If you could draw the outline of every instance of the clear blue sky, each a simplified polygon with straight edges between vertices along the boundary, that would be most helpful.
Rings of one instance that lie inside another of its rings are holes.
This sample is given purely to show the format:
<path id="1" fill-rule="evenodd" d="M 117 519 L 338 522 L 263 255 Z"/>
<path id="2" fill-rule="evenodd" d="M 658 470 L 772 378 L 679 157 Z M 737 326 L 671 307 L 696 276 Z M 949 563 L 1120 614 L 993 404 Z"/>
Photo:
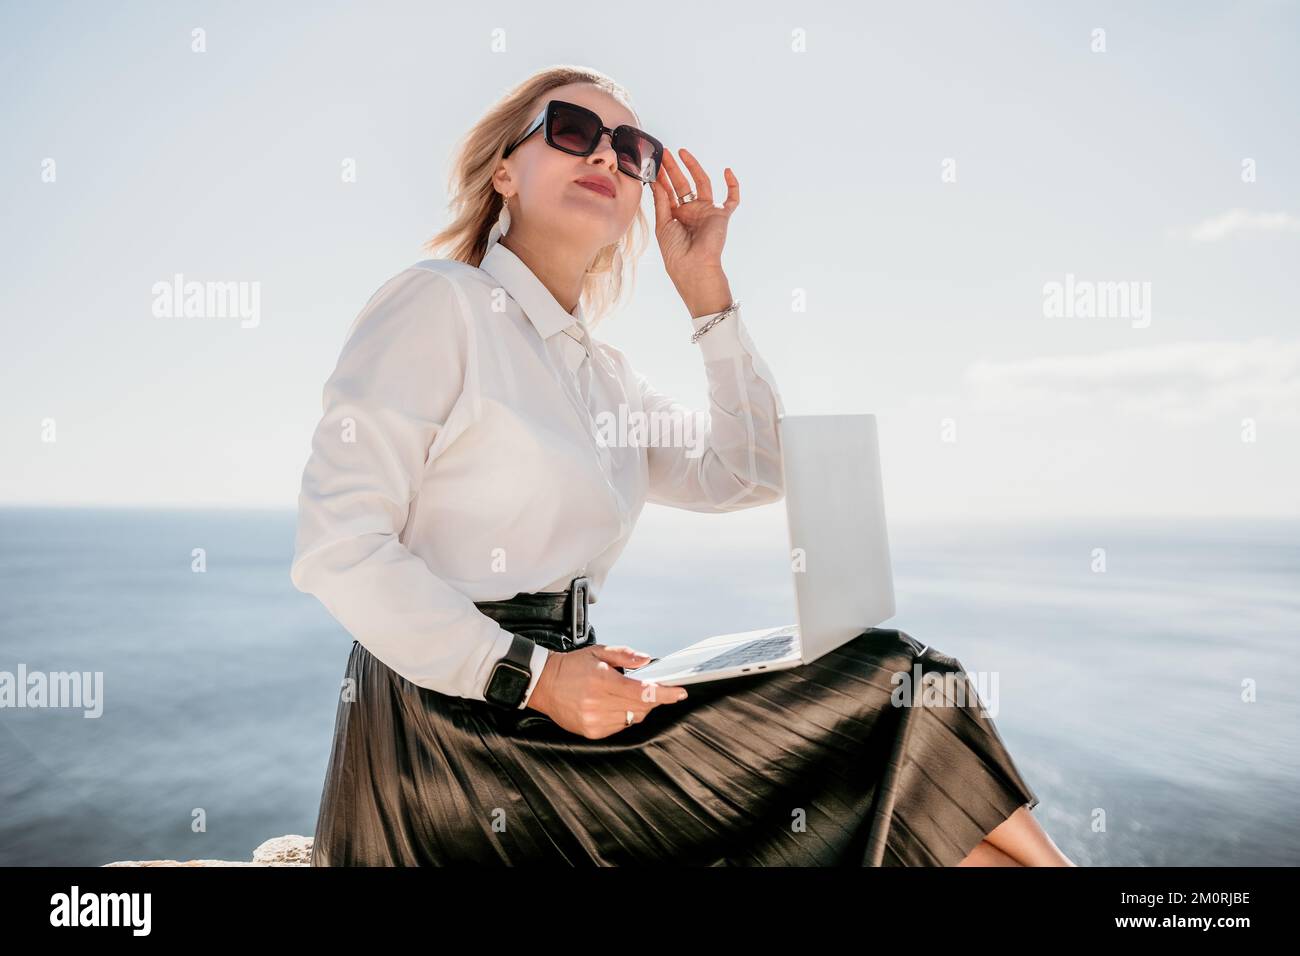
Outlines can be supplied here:
<path id="1" fill-rule="evenodd" d="M 509 86 L 546 64 L 586 63 L 625 83 L 645 124 L 671 147 L 688 146 L 718 179 L 730 164 L 743 186 L 723 260 L 755 341 L 778 377 L 789 412 L 866 411 L 879 415 L 891 517 L 1300 514 L 1300 137 L 1300 13 L 1294 3 L 894 3 L 657 3 L 646 18 L 580 3 L 6 3 L 0 4 L 0 187 L 3 320 L 0 503 L 294 506 L 322 391 L 350 322 L 378 285 L 425 254 L 418 247 L 444 220 L 449 155 L 458 136 Z M 633 303 L 598 330 L 658 384 L 697 406 L 705 401 L 703 371 L 687 320 L 653 245 L 644 258 Z M 153 286 L 179 272 L 189 279 L 261 283 L 260 322 L 153 316 Z M 1070 274 L 1082 281 L 1150 283 L 1150 320 L 1045 317 L 1043 287 Z M 344 158 L 356 159 L 357 182 L 340 182 Z M 191 52 L 193 28 L 206 30 L 206 53 Z M 57 442 L 41 442 L 43 420 L 56 421 Z M 1242 160 L 1255 160 L 1255 182 L 1242 182 Z M 505 31 L 506 51 L 492 52 L 493 30 Z M 1241 441 L 1247 417 L 1258 438 Z"/>

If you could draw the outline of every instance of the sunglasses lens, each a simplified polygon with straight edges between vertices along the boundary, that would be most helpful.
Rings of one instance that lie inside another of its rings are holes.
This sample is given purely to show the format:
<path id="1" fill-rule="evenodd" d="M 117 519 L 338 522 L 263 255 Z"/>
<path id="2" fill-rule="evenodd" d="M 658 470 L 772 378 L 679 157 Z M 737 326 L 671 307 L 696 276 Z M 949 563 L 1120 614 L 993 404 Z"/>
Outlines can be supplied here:
<path id="1" fill-rule="evenodd" d="M 591 150 L 599 124 L 598 119 L 589 113 L 565 107 L 558 107 L 551 114 L 550 138 L 553 144 L 560 148 L 578 153 L 585 153 Z"/>
<path id="2" fill-rule="evenodd" d="M 548 115 L 548 140 L 555 147 L 579 155 L 590 155 L 595 148 L 601 127 L 600 117 L 589 111 L 566 104 L 553 105 Z M 645 182 L 653 181 L 658 176 L 661 147 L 652 138 L 629 127 L 619 127 L 612 139 L 620 170 Z"/>
<path id="3" fill-rule="evenodd" d="M 620 169 L 630 175 L 647 182 L 653 180 L 657 175 L 658 169 L 656 144 L 644 135 L 626 130 L 621 130 L 614 143 Z"/>

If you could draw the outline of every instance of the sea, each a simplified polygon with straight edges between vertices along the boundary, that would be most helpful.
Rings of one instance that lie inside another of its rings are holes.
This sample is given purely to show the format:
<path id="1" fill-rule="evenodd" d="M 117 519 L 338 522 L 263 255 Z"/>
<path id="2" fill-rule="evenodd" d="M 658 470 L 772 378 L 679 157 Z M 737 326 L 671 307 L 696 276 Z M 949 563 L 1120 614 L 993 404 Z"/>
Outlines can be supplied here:
<path id="1" fill-rule="evenodd" d="M 1300 865 L 1300 522 L 1288 519 L 1118 519 L 927 522 L 890 525 L 897 611 L 881 628 L 897 628 L 955 658 L 969 671 L 1022 775 L 1041 800 L 1033 814 L 1063 851 L 1081 866 Z M 314 833 L 341 680 L 352 638 L 314 597 L 297 591 L 289 580 L 296 516 L 292 510 L 0 508 L 0 673 L 82 673 L 95 706 L 0 707 L 0 866 L 95 865 L 122 860 L 245 860 L 268 837 Z M 796 611 L 784 518 L 775 507 L 708 516 L 650 505 L 590 612 L 598 640 L 660 654 L 702 637 L 793 623 Z"/>

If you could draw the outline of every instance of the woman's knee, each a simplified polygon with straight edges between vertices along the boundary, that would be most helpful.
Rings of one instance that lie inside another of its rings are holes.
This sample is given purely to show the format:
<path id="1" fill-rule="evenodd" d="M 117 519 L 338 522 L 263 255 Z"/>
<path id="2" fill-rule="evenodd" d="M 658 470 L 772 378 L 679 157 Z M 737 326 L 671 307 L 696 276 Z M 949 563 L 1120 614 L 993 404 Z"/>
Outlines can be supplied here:
<path id="1" fill-rule="evenodd" d="M 900 650 L 910 655 L 910 667 L 913 672 L 925 675 L 924 679 L 949 683 L 965 680 L 966 668 L 959 659 L 931 645 L 916 638 L 904 631 L 895 631 Z"/>
<path id="2" fill-rule="evenodd" d="M 886 646 L 893 656 L 900 656 L 906 659 L 918 659 L 924 657 L 929 653 L 934 653 L 928 644 L 899 629 L 887 628 L 871 628 L 859 636 L 858 640 L 868 642 L 875 648 Z"/>
<path id="3" fill-rule="evenodd" d="M 900 640 L 905 643 L 913 650 L 917 657 L 923 656 L 928 649 L 928 644 L 921 641 L 904 631 L 898 630 L 896 632 Z"/>

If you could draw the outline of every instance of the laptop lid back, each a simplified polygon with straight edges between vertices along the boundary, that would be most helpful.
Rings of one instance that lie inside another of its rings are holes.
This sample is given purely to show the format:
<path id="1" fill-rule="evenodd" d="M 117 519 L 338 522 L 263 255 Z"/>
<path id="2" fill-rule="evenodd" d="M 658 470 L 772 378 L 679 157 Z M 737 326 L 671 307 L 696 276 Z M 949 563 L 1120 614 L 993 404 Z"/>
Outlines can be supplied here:
<path id="1" fill-rule="evenodd" d="M 787 518 L 803 662 L 815 660 L 896 614 L 894 588 L 886 523 L 876 417 L 870 414 L 784 415 L 780 421 Z"/>

